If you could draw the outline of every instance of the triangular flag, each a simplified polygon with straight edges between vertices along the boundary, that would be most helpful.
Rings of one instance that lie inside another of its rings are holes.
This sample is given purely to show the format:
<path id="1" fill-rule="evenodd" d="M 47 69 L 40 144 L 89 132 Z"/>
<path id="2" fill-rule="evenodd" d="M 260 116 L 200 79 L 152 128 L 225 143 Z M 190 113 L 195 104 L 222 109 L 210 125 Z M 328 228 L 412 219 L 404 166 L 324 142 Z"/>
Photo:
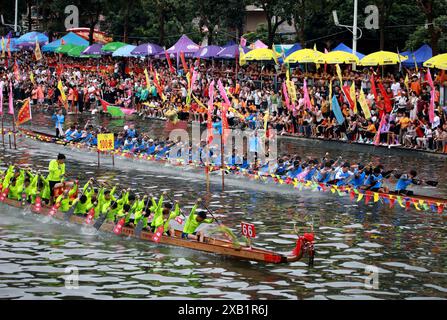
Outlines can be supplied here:
<path id="1" fill-rule="evenodd" d="M 24 123 L 32 119 L 31 109 L 30 102 L 30 98 L 26 98 L 28 99 L 25 99 L 23 105 L 20 109 L 18 113 L 17 120 L 16 124 L 19 125 Z"/>

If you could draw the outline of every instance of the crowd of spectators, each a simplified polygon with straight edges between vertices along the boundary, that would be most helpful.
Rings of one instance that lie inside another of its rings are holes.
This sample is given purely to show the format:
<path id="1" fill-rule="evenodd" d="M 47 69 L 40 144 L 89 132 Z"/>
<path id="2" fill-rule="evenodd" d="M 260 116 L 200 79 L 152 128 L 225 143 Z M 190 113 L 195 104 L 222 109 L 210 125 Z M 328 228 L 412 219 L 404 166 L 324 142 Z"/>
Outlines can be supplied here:
<path id="1" fill-rule="evenodd" d="M 14 54 L 14 59 L 7 60 L 0 58 L 0 82 L 3 82 L 4 96 L 7 96 L 8 82 L 12 82 L 14 96 L 17 101 L 30 97 L 34 109 L 62 106 L 60 90 L 56 87 L 60 78 L 67 98 L 69 112 L 89 112 L 101 108 L 100 99 L 119 107 L 134 109 L 136 114 L 141 117 L 165 119 L 167 110 L 174 110 L 180 120 L 206 122 L 209 85 L 212 80 L 220 80 L 228 91 L 232 105 L 227 114 L 230 126 L 240 128 L 263 129 L 266 111 L 268 114 L 268 128 L 277 130 L 277 135 L 288 135 L 360 143 L 372 144 L 378 133 L 382 145 L 420 149 L 447 153 L 447 108 L 441 100 L 441 90 L 447 96 L 447 72 L 433 69 L 435 113 L 433 121 L 429 122 L 430 87 L 426 77 L 426 69 L 408 69 L 395 66 L 383 68 L 360 68 L 355 72 L 350 65 L 342 66 L 342 85 L 335 71 L 335 66 L 329 65 L 316 69 L 309 66 L 290 66 L 290 80 L 294 83 L 297 94 L 294 108 L 287 108 L 281 84 L 286 78 L 286 66 L 265 65 L 258 63 L 251 63 L 242 67 L 236 65 L 234 61 L 190 60 L 186 61 L 197 71 L 196 81 L 192 85 L 192 97 L 189 104 L 188 83 L 181 63 L 173 74 L 164 60 L 128 58 L 119 60 L 109 56 L 98 59 L 78 59 L 52 54 L 45 54 L 43 59 L 36 63 L 32 52 L 22 51 Z M 371 117 L 367 120 L 359 104 L 355 113 L 341 87 L 350 87 L 354 81 L 357 100 L 362 89 L 365 94 Z M 337 121 L 332 108 L 329 84 L 332 83 L 332 93 L 338 100 L 344 119 L 343 124 Z M 214 119 L 220 119 L 222 99 L 219 94 L 216 89 Z M 371 78 L 374 74 L 376 84 L 383 84 L 387 97 L 379 89 L 376 97 L 373 93 Z M 303 87 L 306 80 L 311 104 L 311 109 L 306 104 Z M 153 79 L 158 80 L 165 97 L 162 101 Z M 387 122 L 378 132 L 383 113 Z M 149 73 L 150 85 L 146 84 L 145 68 Z"/>

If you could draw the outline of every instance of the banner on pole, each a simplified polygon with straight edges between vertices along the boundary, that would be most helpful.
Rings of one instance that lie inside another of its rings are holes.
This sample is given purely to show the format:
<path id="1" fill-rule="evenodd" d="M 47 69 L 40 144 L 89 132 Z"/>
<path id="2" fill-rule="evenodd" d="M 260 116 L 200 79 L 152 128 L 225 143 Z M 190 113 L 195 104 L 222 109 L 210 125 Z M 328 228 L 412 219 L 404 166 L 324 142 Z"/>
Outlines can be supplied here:
<path id="1" fill-rule="evenodd" d="M 98 149 L 100 151 L 105 151 L 114 150 L 114 137 L 113 133 L 109 133 L 107 134 L 99 134 L 97 135 Z"/>

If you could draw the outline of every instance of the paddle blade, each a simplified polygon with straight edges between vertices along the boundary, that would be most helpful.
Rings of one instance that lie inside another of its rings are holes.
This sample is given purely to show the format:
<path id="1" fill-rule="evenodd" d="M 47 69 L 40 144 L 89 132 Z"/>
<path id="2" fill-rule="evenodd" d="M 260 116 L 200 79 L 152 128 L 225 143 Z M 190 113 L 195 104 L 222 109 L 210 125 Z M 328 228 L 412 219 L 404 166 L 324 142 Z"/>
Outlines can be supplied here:
<path id="1" fill-rule="evenodd" d="M 90 225 L 93 220 L 94 214 L 95 216 L 95 210 L 93 206 L 88 213 L 85 221 L 86 223 L 86 224 Z"/>
<path id="2" fill-rule="evenodd" d="M 124 226 L 125 222 L 125 219 L 123 218 L 118 221 L 118 222 L 115 226 L 113 230 L 113 231 L 116 235 L 120 235 Z"/>
<path id="3" fill-rule="evenodd" d="M 426 184 L 430 186 L 436 187 L 438 185 L 438 181 L 426 181 Z"/>
<path id="4" fill-rule="evenodd" d="M 70 221 L 71 216 L 73 215 L 75 210 L 76 204 L 73 204 L 71 208 L 66 212 L 65 211 L 64 217 L 65 221 Z"/>
<path id="5" fill-rule="evenodd" d="M 143 228 L 144 222 L 143 224 L 143 219 L 141 219 L 138 223 L 136 227 L 135 228 L 135 235 L 138 239 L 141 235 L 141 233 Z"/>
<path id="6" fill-rule="evenodd" d="M 94 225 L 94 228 L 97 230 L 99 230 L 103 224 L 106 219 L 106 215 L 101 215 L 96 221 Z"/>
<path id="7" fill-rule="evenodd" d="M 164 226 L 159 226 L 161 227 L 158 227 L 152 238 L 153 241 L 157 243 L 161 240 L 162 235 L 164 231 Z"/>
<path id="8" fill-rule="evenodd" d="M 49 213 L 50 216 L 54 216 L 58 210 L 61 204 L 59 203 L 55 203 L 57 204 L 54 204 Z"/>
<path id="9" fill-rule="evenodd" d="M 2 193 L 0 195 L 0 202 L 3 202 L 6 198 L 9 192 L 9 189 L 7 188 L 5 189 L 4 189 Z"/>
<path id="10" fill-rule="evenodd" d="M 34 208 L 35 211 L 40 212 L 41 208 L 41 200 L 40 196 L 37 196 L 35 201 Z"/>

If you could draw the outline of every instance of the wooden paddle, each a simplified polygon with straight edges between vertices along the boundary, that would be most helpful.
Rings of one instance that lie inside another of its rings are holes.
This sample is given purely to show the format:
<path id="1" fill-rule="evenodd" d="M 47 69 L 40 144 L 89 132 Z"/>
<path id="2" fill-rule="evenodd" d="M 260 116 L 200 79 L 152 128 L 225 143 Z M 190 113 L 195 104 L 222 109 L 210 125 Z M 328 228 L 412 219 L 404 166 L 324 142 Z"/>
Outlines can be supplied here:
<path id="1" fill-rule="evenodd" d="M 202 204 L 204 207 L 213 218 L 218 225 L 223 225 L 221 221 L 216 218 L 212 212 L 206 205 L 200 197 L 198 200 L 198 202 L 202 203 Z"/>
<path id="2" fill-rule="evenodd" d="M 143 227 L 144 222 L 143 224 L 144 214 L 143 216 L 140 220 L 135 228 L 135 236 L 139 238 L 141 234 Z M 144 211 L 143 211 L 145 215 L 148 206 L 151 201 L 152 196 L 149 196 L 149 197 L 146 204 Z"/>
<path id="3" fill-rule="evenodd" d="M 70 209 L 64 214 L 64 219 L 65 221 L 69 221 L 71 217 L 74 213 L 76 206 L 77 203 L 84 193 L 86 191 L 83 189 L 77 199 L 74 200 L 72 205 Z M 75 182 L 77 183 L 79 189 L 79 181 Z M 92 179 L 92 178 L 88 181 L 90 182 Z"/>
<path id="4" fill-rule="evenodd" d="M 97 230 L 99 230 L 105 221 L 107 217 L 107 213 L 104 214 L 99 216 L 95 223 L 94 224 L 94 228 Z M 114 207 L 113 206 L 117 201 L 116 199 L 115 202 L 114 200 L 110 206 L 110 207 Z M 117 199 L 119 199 L 122 195 L 122 191 L 121 193 Z"/>

